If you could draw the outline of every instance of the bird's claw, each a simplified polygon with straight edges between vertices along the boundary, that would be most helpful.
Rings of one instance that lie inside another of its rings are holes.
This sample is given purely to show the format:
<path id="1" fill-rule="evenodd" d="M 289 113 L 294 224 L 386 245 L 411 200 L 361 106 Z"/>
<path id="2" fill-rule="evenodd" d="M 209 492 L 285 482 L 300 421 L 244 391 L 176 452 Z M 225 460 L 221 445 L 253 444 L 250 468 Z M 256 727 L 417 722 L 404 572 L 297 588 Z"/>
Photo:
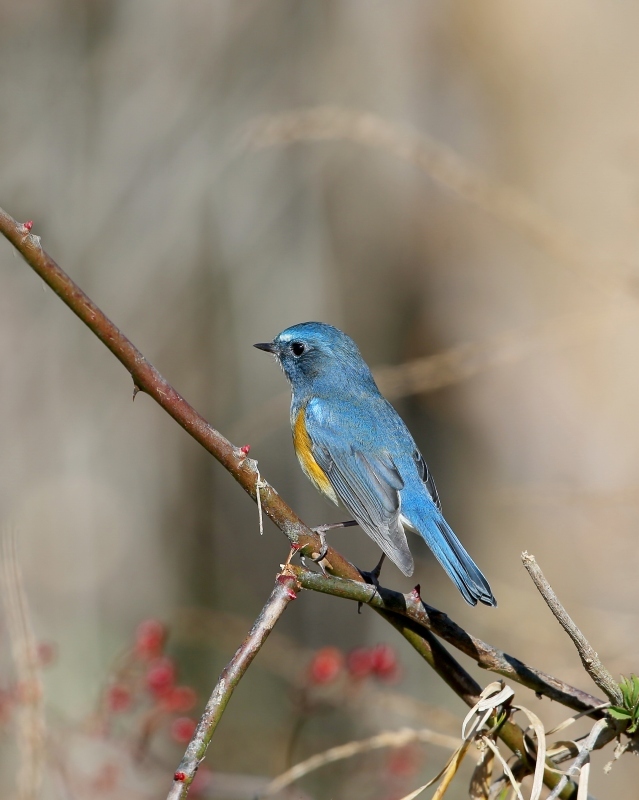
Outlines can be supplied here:
<path id="1" fill-rule="evenodd" d="M 311 558 L 311 560 L 321 566 L 320 562 L 324 559 L 328 551 L 328 546 L 325 534 L 326 530 L 330 529 L 331 525 L 325 525 L 312 529 L 320 538 L 320 550 L 318 555 Z"/>

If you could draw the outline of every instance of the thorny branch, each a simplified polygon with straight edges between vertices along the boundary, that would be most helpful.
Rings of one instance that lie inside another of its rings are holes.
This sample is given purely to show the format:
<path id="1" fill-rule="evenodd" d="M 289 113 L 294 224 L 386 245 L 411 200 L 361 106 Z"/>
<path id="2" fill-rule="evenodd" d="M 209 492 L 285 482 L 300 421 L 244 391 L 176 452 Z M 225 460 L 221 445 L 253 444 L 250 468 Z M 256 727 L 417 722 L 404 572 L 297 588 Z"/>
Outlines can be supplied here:
<path id="1" fill-rule="evenodd" d="M 306 554 L 319 552 L 319 537 L 306 526 L 271 486 L 260 478 L 256 462 L 247 457 L 247 449 L 235 447 L 206 421 L 160 374 L 155 368 L 41 247 L 39 238 L 31 233 L 32 222 L 21 225 L 0 208 L 0 230 L 35 271 L 108 348 L 131 374 L 136 391 L 142 390 L 150 396 L 223 465 L 255 501 L 259 490 L 263 511 L 287 537 L 294 548 Z M 559 699 L 558 691 L 567 693 L 561 701 L 573 708 L 592 708 L 598 701 L 572 687 L 528 668 L 467 634 L 441 613 L 421 603 L 408 614 L 397 613 L 402 609 L 378 607 L 371 596 L 371 587 L 362 583 L 359 571 L 336 551 L 330 547 L 323 564 L 332 575 L 356 586 L 366 594 L 361 601 L 367 602 L 402 634 L 453 690 L 471 707 L 477 702 L 481 688 L 433 635 L 432 630 L 476 659 L 482 666 L 513 678 L 528 670 L 530 680 L 538 681 L 535 690 Z M 235 675 L 231 688 L 214 695 L 209 704 L 209 722 L 201 722 L 185 757 L 184 779 L 179 781 L 179 794 L 171 794 L 170 798 L 185 797 L 196 764 L 203 753 L 233 688 L 257 651 L 242 647 L 222 675 L 221 681 Z M 527 754 L 524 731 L 516 724 L 508 720 L 499 727 L 498 735 L 521 760 L 528 771 L 535 769 Z M 551 788 L 557 784 L 558 774 L 546 768 L 543 781 Z M 559 795 L 563 798 L 573 798 L 577 789 L 573 784 L 568 784 Z M 248 635 L 263 636 L 266 629 L 263 622 Z M 388 601 L 405 596 L 383 590 Z M 289 567 L 291 576 L 302 575 Z"/>
<path id="2" fill-rule="evenodd" d="M 601 700 L 560 680 L 528 666 L 517 659 L 497 649 L 465 631 L 444 613 L 426 604 L 415 590 L 407 595 L 382 587 L 377 587 L 332 576 L 325 576 L 294 565 L 292 569 L 302 587 L 365 603 L 376 609 L 411 621 L 413 625 L 436 634 L 475 661 L 481 667 L 515 681 L 534 691 L 577 711 L 591 711 L 594 717 L 602 716 Z"/>

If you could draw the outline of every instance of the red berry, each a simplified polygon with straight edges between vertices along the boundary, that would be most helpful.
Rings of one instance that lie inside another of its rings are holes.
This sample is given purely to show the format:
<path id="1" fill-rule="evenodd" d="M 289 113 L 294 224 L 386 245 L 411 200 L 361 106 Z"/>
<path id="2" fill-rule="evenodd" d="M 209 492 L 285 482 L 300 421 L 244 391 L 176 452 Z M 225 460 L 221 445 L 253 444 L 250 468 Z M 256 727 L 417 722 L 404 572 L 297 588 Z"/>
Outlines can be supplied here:
<path id="1" fill-rule="evenodd" d="M 122 712 L 128 710 L 132 703 L 132 698 L 131 693 L 127 687 L 117 684 L 115 684 L 108 689 L 106 698 L 108 709 L 113 712 Z"/>
<path id="2" fill-rule="evenodd" d="M 188 686 L 178 686 L 170 689 L 161 697 L 161 704 L 164 710 L 171 712 L 185 712 L 191 710 L 196 703 L 197 697 L 195 690 Z"/>
<path id="3" fill-rule="evenodd" d="M 341 651 L 334 647 L 326 647 L 317 651 L 310 664 L 309 669 L 309 678 L 311 683 L 320 684 L 325 684 L 334 681 L 340 673 L 344 665 L 344 657 Z"/>
<path id="4" fill-rule="evenodd" d="M 177 781 L 182 782 L 186 779 L 186 775 L 183 771 L 178 771 L 174 773 L 174 780 Z"/>
<path id="5" fill-rule="evenodd" d="M 361 679 L 370 675 L 373 670 L 373 651 L 367 648 L 356 648 L 348 654 L 346 661 L 347 670 L 351 676 L 356 679 Z"/>
<path id="6" fill-rule="evenodd" d="M 161 657 L 152 662 L 146 674 L 146 685 L 150 692 L 157 697 L 163 696 L 173 688 L 176 676 L 176 669 L 172 660 L 167 657 Z"/>
<path id="7" fill-rule="evenodd" d="M 154 619 L 150 619 L 142 621 L 136 630 L 135 649 L 139 656 L 150 658 L 156 657 L 160 655 L 163 649 L 166 638 L 166 628 L 162 623 Z"/>
<path id="8" fill-rule="evenodd" d="M 372 670 L 379 679 L 390 681 L 397 679 L 399 675 L 399 666 L 396 654 L 393 648 L 388 645 L 383 644 L 379 644 L 371 650 L 372 662 Z"/>
<path id="9" fill-rule="evenodd" d="M 191 739 L 195 731 L 197 724 L 194 719 L 187 717 L 179 717 L 172 722 L 170 730 L 171 736 L 177 743 L 188 743 Z"/>
<path id="10" fill-rule="evenodd" d="M 53 663 L 57 657 L 57 648 L 55 644 L 51 642 L 40 642 L 37 646 L 37 655 L 40 666 L 44 667 Z"/>
<path id="11" fill-rule="evenodd" d="M 387 765 L 390 773 L 395 776 L 400 777 L 411 777 L 419 768 L 421 759 L 419 749 L 412 745 L 408 745 L 403 747 L 395 749 L 389 753 Z"/>
<path id="12" fill-rule="evenodd" d="M 14 698 L 11 692 L 0 689 L 0 725 L 1 725 L 9 721 L 14 703 Z"/>

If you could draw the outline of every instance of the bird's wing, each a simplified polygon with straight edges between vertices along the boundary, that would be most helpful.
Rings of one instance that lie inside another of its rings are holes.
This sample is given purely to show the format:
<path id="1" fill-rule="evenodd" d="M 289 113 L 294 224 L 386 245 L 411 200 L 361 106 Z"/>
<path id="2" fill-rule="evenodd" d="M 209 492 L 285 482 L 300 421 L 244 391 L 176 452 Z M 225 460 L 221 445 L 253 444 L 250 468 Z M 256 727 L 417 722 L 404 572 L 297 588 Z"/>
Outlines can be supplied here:
<path id="1" fill-rule="evenodd" d="M 442 507 L 436 486 L 432 474 L 430 473 L 423 457 L 419 450 L 415 449 L 414 458 L 419 474 L 435 506 L 441 511 Z"/>
<path id="2" fill-rule="evenodd" d="M 323 420 L 321 424 L 314 420 L 312 412 L 307 414 L 306 425 L 312 446 L 313 456 L 327 477 L 340 500 L 364 530 L 393 562 L 407 575 L 412 575 L 414 565 L 400 518 L 400 491 L 405 485 L 391 457 L 383 453 L 373 453 L 352 443 Z"/>

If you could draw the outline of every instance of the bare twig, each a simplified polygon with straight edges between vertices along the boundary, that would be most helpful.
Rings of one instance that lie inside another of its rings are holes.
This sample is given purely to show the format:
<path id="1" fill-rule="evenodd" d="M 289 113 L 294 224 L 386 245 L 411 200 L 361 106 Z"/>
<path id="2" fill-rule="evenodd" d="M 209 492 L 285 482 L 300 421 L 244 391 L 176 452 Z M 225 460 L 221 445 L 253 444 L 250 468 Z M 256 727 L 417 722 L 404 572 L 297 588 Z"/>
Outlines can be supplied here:
<path id="1" fill-rule="evenodd" d="M 190 785 L 204 756 L 217 725 L 235 688 L 288 605 L 296 596 L 297 582 L 291 574 L 285 571 L 278 575 L 274 587 L 270 596 L 248 635 L 220 676 L 183 758 L 174 775 L 174 782 L 166 800 L 178 800 L 186 797 Z"/>
<path id="2" fill-rule="evenodd" d="M 433 180 L 482 210 L 505 223 L 599 289 L 610 292 L 622 284 L 631 289 L 632 268 L 606 256 L 593 257 L 588 247 L 579 242 L 573 234 L 555 221 L 548 213 L 515 188 L 494 181 L 480 170 L 467 163 L 454 151 L 444 144 L 405 126 L 401 126 L 373 114 L 351 109 L 324 106 L 295 110 L 285 113 L 262 116 L 252 121 L 247 129 L 243 144 L 256 150 L 306 141 L 345 140 L 380 149 L 417 166 Z M 610 280 L 616 273 L 617 281 Z"/>
<path id="3" fill-rule="evenodd" d="M 606 729 L 609 725 L 608 721 L 604 719 L 596 722 L 591 731 L 587 739 L 573 763 L 562 777 L 546 800 L 556 800 L 560 795 L 562 790 L 568 782 L 571 776 L 581 773 L 579 788 L 578 800 L 587 799 L 587 792 L 588 772 L 585 765 L 589 764 L 590 754 L 596 747 L 599 737 Z"/>
<path id="4" fill-rule="evenodd" d="M 307 528 L 270 485 L 260 479 L 256 464 L 212 427 L 187 403 L 90 299 L 42 249 L 39 238 L 31 233 L 31 225 L 21 225 L 0 209 L 0 230 L 38 274 L 111 351 L 131 374 L 136 388 L 145 391 L 222 464 L 253 499 L 257 499 L 257 484 L 260 480 L 260 501 L 265 514 L 281 529 L 296 548 L 318 552 L 320 545 L 319 536 Z M 402 634 L 462 700 L 472 707 L 477 701 L 481 688 L 424 625 L 386 609 L 374 608 Z M 170 795 L 172 799 L 184 797 L 193 774 L 228 698 L 225 687 L 219 687 L 221 692 L 212 698 L 211 721 L 205 715 L 185 756 L 185 770 L 178 770 L 178 779 Z M 359 571 L 336 551 L 330 547 L 323 564 L 334 575 L 360 584 L 366 592 L 364 603 L 370 600 L 371 587 L 361 583 Z M 525 770 L 532 771 L 534 767 L 526 756 L 523 730 L 513 722 L 507 721 L 500 727 L 499 735 L 511 750 L 521 758 Z M 556 786 L 557 776 L 552 770 L 545 770 L 544 781 L 548 787 Z M 569 786 L 561 794 L 562 799 L 574 796 L 574 787 Z"/>
<path id="5" fill-rule="evenodd" d="M 21 699 L 18 721 L 18 741 L 19 763 L 17 778 L 18 800 L 36 800 L 42 783 L 44 762 L 45 724 L 43 693 L 36 642 L 32 627 L 28 604 L 23 584 L 22 575 L 17 557 L 15 537 L 12 531 L 2 535 L 2 597 L 4 602 L 13 657 Z"/>
<path id="6" fill-rule="evenodd" d="M 525 567 L 543 598 L 554 615 L 571 639 L 575 645 L 585 669 L 597 686 L 603 691 L 614 705 L 623 705 L 623 697 L 619 687 L 590 644 L 567 613 L 543 574 L 534 557 L 525 552 L 520 556 Z"/>
<path id="7" fill-rule="evenodd" d="M 380 608 L 374 608 L 378 613 L 399 631 L 422 657 L 468 706 L 472 707 L 481 699 L 481 687 L 477 683 L 453 657 L 432 633 L 411 619 Z M 534 773 L 535 763 L 529 758 L 525 739 L 525 734 L 521 727 L 509 719 L 498 726 L 497 735 L 519 758 L 523 765 L 523 774 Z M 559 778 L 552 764 L 547 760 L 547 766 L 544 770 L 544 784 L 552 789 L 557 783 Z M 576 786 L 569 784 L 563 787 L 560 797 L 564 800 L 573 800 L 576 795 Z M 293 573 L 298 575 L 297 568 L 292 568 Z M 371 586 L 366 586 L 370 595 Z"/>
<path id="8" fill-rule="evenodd" d="M 271 781 L 260 795 L 266 797 L 277 793 L 290 784 L 311 772 L 331 763 L 353 757 L 362 753 L 384 748 L 398 748 L 403 747 L 410 743 L 417 742 L 432 744 L 439 747 L 454 750 L 459 746 L 459 738 L 438 733 L 429 729 L 413 729 L 406 728 L 396 731 L 386 731 L 364 740 L 352 741 L 317 754 L 297 764 Z"/>
<path id="9" fill-rule="evenodd" d="M 383 394 L 391 400 L 402 397 L 429 392 L 458 383 L 474 376 L 487 369 L 520 362 L 525 359 L 555 348 L 575 346 L 591 339 L 603 322 L 601 311 L 589 310 L 564 315 L 535 324 L 504 331 L 483 341 L 462 343 L 436 354 L 412 360 L 398 365 L 378 367 L 374 370 L 374 376 Z"/>
<path id="10" fill-rule="evenodd" d="M 209 424 L 160 374 L 156 369 L 116 326 L 41 247 L 40 238 L 30 232 L 31 228 L 20 224 L 0 208 L 0 231 L 18 250 L 30 266 L 61 299 L 108 348 L 130 373 L 136 390 L 142 390 L 152 398 L 197 441 L 223 465 L 253 499 L 257 501 L 257 484 L 260 478 L 256 463 Z M 320 538 L 307 527 L 269 484 L 260 480 L 260 498 L 263 511 L 286 535 L 292 544 L 318 552 L 321 546 Z M 350 577 L 358 577 L 358 572 L 339 553 L 329 548 L 327 559 L 338 574 L 343 571 Z"/>

